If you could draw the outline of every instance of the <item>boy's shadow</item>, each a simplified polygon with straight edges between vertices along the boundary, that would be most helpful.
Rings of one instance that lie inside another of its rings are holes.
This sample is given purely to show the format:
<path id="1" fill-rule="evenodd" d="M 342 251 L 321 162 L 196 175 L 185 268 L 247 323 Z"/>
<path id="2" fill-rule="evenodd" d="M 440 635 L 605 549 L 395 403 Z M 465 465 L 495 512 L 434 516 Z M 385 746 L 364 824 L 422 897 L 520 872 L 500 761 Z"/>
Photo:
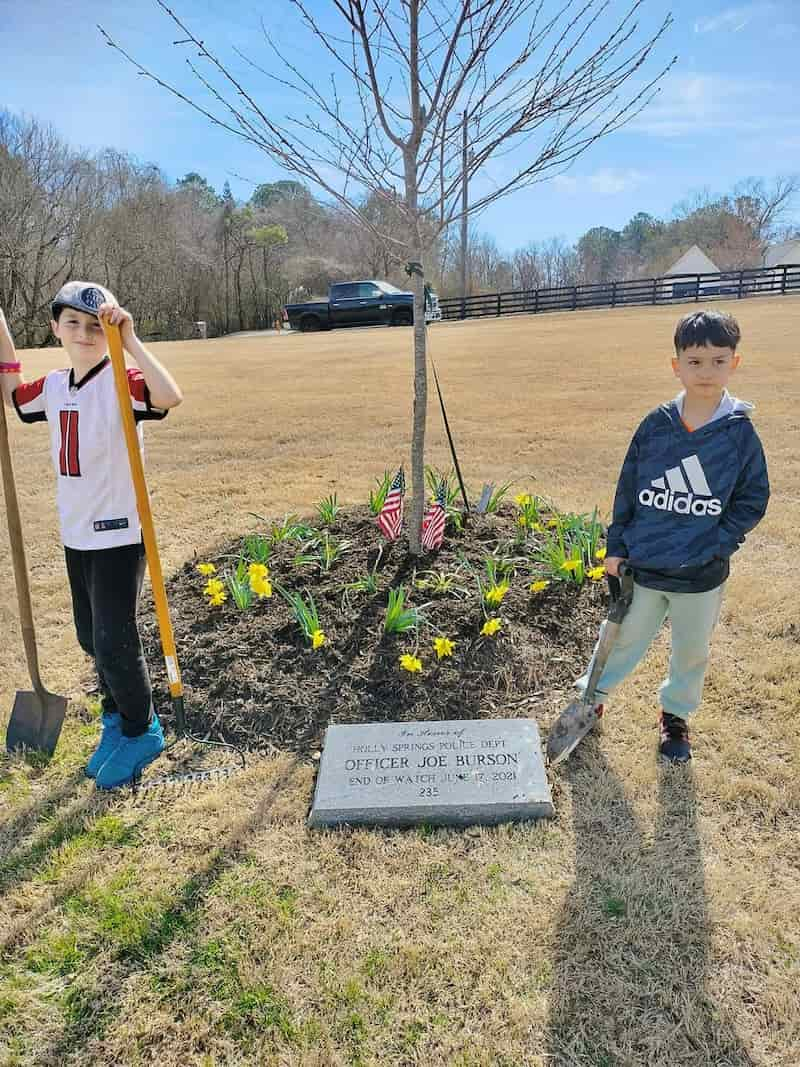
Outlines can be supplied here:
<path id="1" fill-rule="evenodd" d="M 589 742 L 562 772 L 571 785 L 576 846 L 575 882 L 568 892 L 556 930 L 552 956 L 554 969 L 547 1037 L 548 1064 L 566 1067 L 645 1067 L 710 1067 L 752 1067 L 754 1062 L 731 1023 L 710 998 L 705 982 L 709 958 L 709 928 L 702 852 L 697 823 L 697 806 L 692 767 L 664 767 L 659 772 L 659 810 L 653 838 L 640 826 L 622 785 L 595 743 Z"/>

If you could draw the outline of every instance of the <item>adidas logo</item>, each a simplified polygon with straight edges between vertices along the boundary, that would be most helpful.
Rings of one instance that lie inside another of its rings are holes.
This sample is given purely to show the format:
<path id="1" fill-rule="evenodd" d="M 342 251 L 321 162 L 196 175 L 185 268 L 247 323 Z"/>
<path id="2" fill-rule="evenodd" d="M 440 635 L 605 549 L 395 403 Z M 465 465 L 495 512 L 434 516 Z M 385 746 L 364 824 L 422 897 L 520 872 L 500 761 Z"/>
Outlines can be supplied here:
<path id="1" fill-rule="evenodd" d="M 715 516 L 721 514 L 722 504 L 720 499 L 713 497 L 698 456 L 693 455 L 682 460 L 681 464 L 666 471 L 663 477 L 655 479 L 651 482 L 653 489 L 643 489 L 639 494 L 639 502 L 645 506 L 681 514 L 699 516 Z"/>

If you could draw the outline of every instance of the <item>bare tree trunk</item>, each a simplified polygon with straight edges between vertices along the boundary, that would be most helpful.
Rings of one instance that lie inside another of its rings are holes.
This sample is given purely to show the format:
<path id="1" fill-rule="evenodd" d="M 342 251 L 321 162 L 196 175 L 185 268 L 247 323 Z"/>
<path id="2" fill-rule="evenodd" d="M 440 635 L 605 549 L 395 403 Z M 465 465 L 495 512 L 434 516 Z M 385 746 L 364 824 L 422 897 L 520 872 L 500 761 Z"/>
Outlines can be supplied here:
<path id="1" fill-rule="evenodd" d="M 468 154 L 467 131 L 467 115 L 465 111 L 463 116 L 462 147 L 462 214 L 460 228 L 461 239 L 460 256 L 460 286 L 462 301 L 467 297 L 468 277 Z"/>
<path id="2" fill-rule="evenodd" d="M 263 319 L 267 328 L 271 323 L 272 303 L 270 300 L 270 288 L 269 284 L 270 278 L 267 261 L 267 249 L 263 248 L 261 251 L 263 266 Z"/>
<path id="3" fill-rule="evenodd" d="M 243 253 L 240 253 L 238 262 L 236 267 L 235 278 L 235 284 L 237 304 L 238 329 L 241 331 L 245 329 L 243 310 L 241 280 L 241 275 L 243 264 Z"/>
<path id="4" fill-rule="evenodd" d="M 227 220 L 223 220 L 223 253 L 224 275 L 225 315 L 225 333 L 230 333 L 230 292 L 229 275 L 230 271 L 228 249 Z"/>
<path id="5" fill-rule="evenodd" d="M 414 392 L 412 438 L 412 504 L 409 528 L 409 542 L 411 554 L 416 556 L 421 553 L 421 531 L 425 498 L 424 458 L 427 404 L 427 354 L 424 297 L 424 275 L 413 273 L 412 278 L 414 297 Z M 415 254 L 420 256 L 417 262 L 421 263 L 421 249 L 417 248 Z"/>
<path id="6" fill-rule="evenodd" d="M 253 261 L 252 247 L 248 247 L 248 261 L 252 290 L 252 314 L 251 329 L 266 328 L 266 322 L 260 323 L 259 300 L 258 288 Z"/>
<path id="7" fill-rule="evenodd" d="M 409 0 L 409 66 L 410 108 L 412 119 L 412 132 L 403 150 L 406 200 L 406 208 L 412 229 L 411 249 L 412 271 L 411 276 L 414 295 L 414 393 L 412 429 L 412 503 L 409 527 L 409 545 L 412 556 L 421 555 L 421 532 L 424 504 L 424 455 L 427 407 L 427 363 L 424 303 L 423 244 L 421 236 L 418 197 L 418 161 L 419 145 L 423 131 L 419 75 L 419 38 L 418 34 L 419 0 Z"/>

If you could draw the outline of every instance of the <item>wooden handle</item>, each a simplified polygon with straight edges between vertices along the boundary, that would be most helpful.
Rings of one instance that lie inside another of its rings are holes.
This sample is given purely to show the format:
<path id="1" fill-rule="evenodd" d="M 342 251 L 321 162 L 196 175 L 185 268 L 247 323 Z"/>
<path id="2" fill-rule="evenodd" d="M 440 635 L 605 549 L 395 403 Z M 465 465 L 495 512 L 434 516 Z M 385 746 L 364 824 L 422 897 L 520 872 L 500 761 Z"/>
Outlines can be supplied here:
<path id="1" fill-rule="evenodd" d="M 0 394 L 0 465 L 2 472 L 9 535 L 23 640 L 29 673 L 34 690 L 40 695 L 44 690 L 40 675 L 28 572 L 17 493 L 10 447 L 5 402 Z"/>
<path id="2" fill-rule="evenodd" d="M 138 510 L 144 541 L 162 647 L 166 666 L 170 692 L 173 699 L 182 697 L 183 690 L 158 549 L 129 388 L 120 329 L 100 319 L 108 344 L 119 404 Z"/>

